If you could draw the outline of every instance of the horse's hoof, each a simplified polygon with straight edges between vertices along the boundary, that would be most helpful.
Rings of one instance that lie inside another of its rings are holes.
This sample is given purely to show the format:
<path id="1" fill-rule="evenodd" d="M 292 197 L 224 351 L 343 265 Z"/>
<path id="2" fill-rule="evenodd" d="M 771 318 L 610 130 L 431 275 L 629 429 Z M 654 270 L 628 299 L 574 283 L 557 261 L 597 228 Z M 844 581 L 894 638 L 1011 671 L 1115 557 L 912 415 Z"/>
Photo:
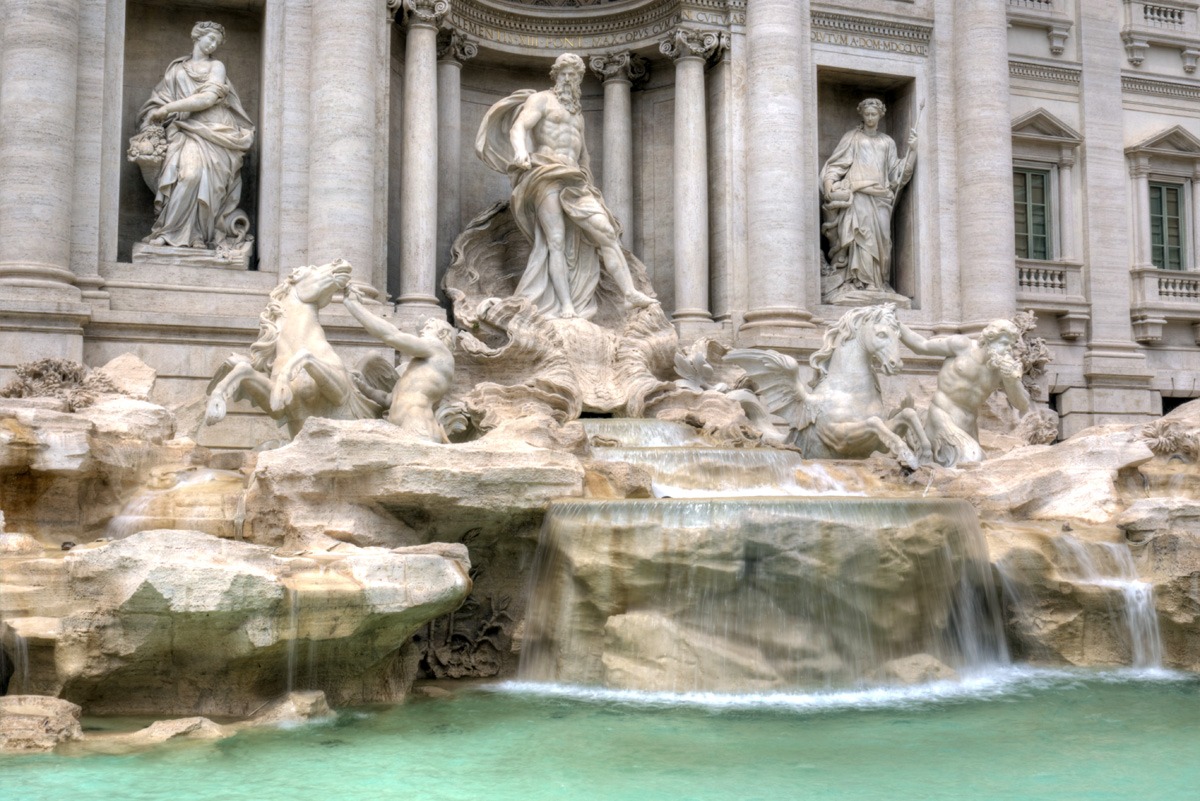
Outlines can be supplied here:
<path id="1" fill-rule="evenodd" d="M 226 415 L 227 407 L 223 398 L 215 397 L 209 401 L 206 411 L 206 424 L 211 425 L 215 424 L 223 419 Z"/>
<path id="2" fill-rule="evenodd" d="M 900 461 L 911 470 L 917 470 L 919 466 L 919 462 L 916 455 L 908 448 L 903 448 L 896 454 L 899 461 Z"/>

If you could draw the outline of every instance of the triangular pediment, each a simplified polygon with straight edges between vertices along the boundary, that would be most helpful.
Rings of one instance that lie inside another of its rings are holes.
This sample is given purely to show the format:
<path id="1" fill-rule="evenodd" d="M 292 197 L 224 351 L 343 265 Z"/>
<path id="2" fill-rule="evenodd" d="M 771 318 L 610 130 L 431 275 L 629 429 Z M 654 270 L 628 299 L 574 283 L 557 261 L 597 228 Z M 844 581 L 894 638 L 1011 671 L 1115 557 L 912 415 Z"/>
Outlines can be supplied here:
<path id="1" fill-rule="evenodd" d="M 1012 126 L 1013 137 L 1043 140 L 1052 140 L 1061 142 L 1078 143 L 1082 141 L 1080 135 L 1069 126 L 1044 109 L 1040 108 L 1025 114 L 1013 121 Z"/>
<path id="2" fill-rule="evenodd" d="M 1193 158 L 1200 157 L 1200 139 L 1180 125 L 1176 125 L 1169 129 L 1157 133 L 1137 144 L 1126 149 L 1126 153 L 1150 152 L 1167 155 L 1175 155 Z"/>

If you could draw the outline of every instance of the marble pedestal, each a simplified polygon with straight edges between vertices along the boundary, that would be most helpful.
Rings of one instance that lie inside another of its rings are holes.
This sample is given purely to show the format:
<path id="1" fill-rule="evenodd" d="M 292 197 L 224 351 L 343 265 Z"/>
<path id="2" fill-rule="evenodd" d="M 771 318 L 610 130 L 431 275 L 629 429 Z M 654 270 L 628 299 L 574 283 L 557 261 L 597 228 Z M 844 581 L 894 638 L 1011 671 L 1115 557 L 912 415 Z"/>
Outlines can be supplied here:
<path id="1" fill-rule="evenodd" d="M 136 264 L 165 264 L 174 266 L 202 267 L 233 270 L 248 270 L 253 252 L 253 241 L 249 240 L 232 247 L 223 246 L 216 249 L 207 249 L 150 245 L 143 242 L 134 244 L 132 250 L 132 261 Z"/>

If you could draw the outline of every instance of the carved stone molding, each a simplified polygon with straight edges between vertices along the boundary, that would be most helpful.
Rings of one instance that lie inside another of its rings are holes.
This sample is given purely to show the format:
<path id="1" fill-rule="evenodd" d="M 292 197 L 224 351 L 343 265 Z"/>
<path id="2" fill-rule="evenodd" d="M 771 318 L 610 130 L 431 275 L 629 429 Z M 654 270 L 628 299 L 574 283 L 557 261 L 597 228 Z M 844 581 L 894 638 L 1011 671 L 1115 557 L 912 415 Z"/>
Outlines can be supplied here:
<path id="1" fill-rule="evenodd" d="M 452 29 L 443 29 L 439 33 L 437 45 L 437 61 L 451 61 L 460 64 L 477 56 L 479 51 L 477 42 L 472 38 Z"/>
<path id="2" fill-rule="evenodd" d="M 653 46 L 677 27 L 684 26 L 707 30 L 723 30 L 732 25 L 745 25 L 745 0 L 635 0 L 577 8 L 525 7 L 501 0 L 455 0 L 446 22 L 451 26 L 477 39 L 481 48 L 505 53 L 551 57 L 567 50 L 586 53 L 640 49 Z"/>
<path id="3" fill-rule="evenodd" d="M 388 0 L 389 9 L 399 12 L 402 23 L 406 26 L 424 25 L 434 27 L 438 27 L 451 9 L 451 3 L 447 0 Z"/>
<path id="4" fill-rule="evenodd" d="M 649 75 L 649 62 L 643 57 L 629 51 L 592 56 L 589 63 L 592 70 L 602 81 L 619 80 L 634 83 L 643 82 Z"/>
<path id="5" fill-rule="evenodd" d="M 932 32 L 931 24 L 894 22 L 818 11 L 814 11 L 811 16 L 812 23 L 811 38 L 814 43 L 852 47 L 858 49 L 891 52 L 905 55 L 928 56 Z"/>
<path id="6" fill-rule="evenodd" d="M 1080 83 L 1082 70 L 1079 68 L 1045 64 L 1034 62 L 1015 60 L 1010 60 L 1009 65 L 1010 77 L 1034 80 L 1046 82 L 1076 85 Z"/>
<path id="7" fill-rule="evenodd" d="M 660 52 L 676 61 L 688 58 L 694 58 L 707 59 L 716 53 L 721 44 L 721 38 L 718 32 L 710 31 L 705 32 L 682 28 L 677 28 L 664 40 L 659 45 Z"/>
<path id="8" fill-rule="evenodd" d="M 1126 75 L 1122 77 L 1122 92 L 1175 99 L 1200 100 L 1200 86 L 1193 84 L 1187 84 Z"/>

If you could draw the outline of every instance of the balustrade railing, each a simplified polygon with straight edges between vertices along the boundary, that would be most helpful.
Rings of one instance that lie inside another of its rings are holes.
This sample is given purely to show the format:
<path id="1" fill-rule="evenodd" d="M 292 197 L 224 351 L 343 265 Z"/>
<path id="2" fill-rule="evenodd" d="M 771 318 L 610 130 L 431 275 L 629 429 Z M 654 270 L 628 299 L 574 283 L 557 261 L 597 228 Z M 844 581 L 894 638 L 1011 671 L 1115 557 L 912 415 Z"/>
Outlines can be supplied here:
<path id="1" fill-rule="evenodd" d="M 1160 299 L 1180 301 L 1188 301 L 1200 299 L 1200 274 L 1192 273 L 1169 273 L 1161 270 L 1157 278 L 1158 295 Z"/>
<path id="2" fill-rule="evenodd" d="M 1067 294 L 1067 277 L 1065 268 L 1049 265 L 1036 265 L 1025 263 L 1018 265 L 1018 285 L 1020 289 L 1036 293 Z"/>
<path id="3" fill-rule="evenodd" d="M 1183 9 L 1159 5 L 1143 4 L 1143 23 L 1152 27 L 1172 29 L 1183 29 L 1185 22 L 1185 13 Z"/>

